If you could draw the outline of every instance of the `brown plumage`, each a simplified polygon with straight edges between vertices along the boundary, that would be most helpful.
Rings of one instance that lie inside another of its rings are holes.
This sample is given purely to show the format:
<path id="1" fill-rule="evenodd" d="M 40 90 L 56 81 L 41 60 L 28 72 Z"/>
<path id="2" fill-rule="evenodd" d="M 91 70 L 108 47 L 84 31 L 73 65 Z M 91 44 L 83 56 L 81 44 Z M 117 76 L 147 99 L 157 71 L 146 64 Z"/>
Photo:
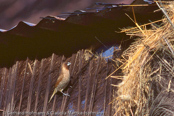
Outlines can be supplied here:
<path id="1" fill-rule="evenodd" d="M 64 95 L 69 96 L 68 94 L 63 93 L 63 90 L 66 88 L 70 81 L 70 76 L 69 67 L 71 63 L 69 62 L 64 62 L 61 67 L 61 72 L 56 82 L 55 86 L 54 91 L 49 101 L 50 102 L 54 96 L 58 91 L 60 92 Z"/>

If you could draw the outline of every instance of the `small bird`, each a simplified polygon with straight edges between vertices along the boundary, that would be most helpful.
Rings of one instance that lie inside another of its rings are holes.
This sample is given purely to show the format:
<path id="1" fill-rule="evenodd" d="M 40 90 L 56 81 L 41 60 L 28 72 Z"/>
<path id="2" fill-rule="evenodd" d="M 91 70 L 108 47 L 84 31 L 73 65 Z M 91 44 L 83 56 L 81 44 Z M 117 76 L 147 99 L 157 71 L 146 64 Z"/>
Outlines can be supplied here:
<path id="1" fill-rule="evenodd" d="M 62 93 L 62 94 L 66 96 L 70 96 L 70 95 L 63 93 L 63 90 L 66 88 L 70 81 L 70 77 L 69 66 L 72 64 L 69 62 L 64 62 L 61 67 L 61 71 L 59 76 L 56 82 L 55 86 L 54 91 L 49 101 L 50 102 L 54 96 L 58 91 Z"/>

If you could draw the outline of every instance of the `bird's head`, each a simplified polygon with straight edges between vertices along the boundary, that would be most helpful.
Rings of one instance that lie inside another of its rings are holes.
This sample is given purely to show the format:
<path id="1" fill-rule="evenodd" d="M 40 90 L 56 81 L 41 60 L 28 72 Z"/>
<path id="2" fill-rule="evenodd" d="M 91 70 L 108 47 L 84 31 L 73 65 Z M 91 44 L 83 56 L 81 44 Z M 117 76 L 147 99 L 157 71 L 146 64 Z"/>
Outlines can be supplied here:
<path id="1" fill-rule="evenodd" d="M 71 64 L 70 62 L 64 62 L 62 66 L 64 66 L 61 68 L 65 67 L 66 69 L 70 69 L 69 68 Z"/>

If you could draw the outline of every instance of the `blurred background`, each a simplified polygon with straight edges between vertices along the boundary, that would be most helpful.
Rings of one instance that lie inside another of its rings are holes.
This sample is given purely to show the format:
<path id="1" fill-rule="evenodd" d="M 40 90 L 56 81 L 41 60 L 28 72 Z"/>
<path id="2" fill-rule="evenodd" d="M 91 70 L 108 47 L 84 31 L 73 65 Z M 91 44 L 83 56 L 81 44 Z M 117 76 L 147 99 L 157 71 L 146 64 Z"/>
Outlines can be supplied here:
<path id="1" fill-rule="evenodd" d="M 5 29 L 7 30 L 18 24 L 19 21 L 25 21 L 33 23 L 37 23 L 41 20 L 40 17 L 44 17 L 49 15 L 53 15 L 56 16 L 60 14 L 62 13 L 60 12 L 72 12 L 76 10 L 84 9 L 88 7 L 93 6 L 95 2 L 115 3 L 120 3 L 129 4 L 133 2 L 135 0 L 0 0 L 0 29 Z"/>

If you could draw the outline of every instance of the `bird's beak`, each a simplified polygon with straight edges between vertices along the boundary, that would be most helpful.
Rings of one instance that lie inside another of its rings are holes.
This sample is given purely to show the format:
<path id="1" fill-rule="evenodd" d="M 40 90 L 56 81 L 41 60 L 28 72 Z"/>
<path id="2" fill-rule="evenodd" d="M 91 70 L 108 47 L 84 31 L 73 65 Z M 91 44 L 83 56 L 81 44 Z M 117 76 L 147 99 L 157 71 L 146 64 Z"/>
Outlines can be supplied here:
<path id="1" fill-rule="evenodd" d="M 72 64 L 69 62 L 68 61 L 67 66 L 70 66 Z"/>

